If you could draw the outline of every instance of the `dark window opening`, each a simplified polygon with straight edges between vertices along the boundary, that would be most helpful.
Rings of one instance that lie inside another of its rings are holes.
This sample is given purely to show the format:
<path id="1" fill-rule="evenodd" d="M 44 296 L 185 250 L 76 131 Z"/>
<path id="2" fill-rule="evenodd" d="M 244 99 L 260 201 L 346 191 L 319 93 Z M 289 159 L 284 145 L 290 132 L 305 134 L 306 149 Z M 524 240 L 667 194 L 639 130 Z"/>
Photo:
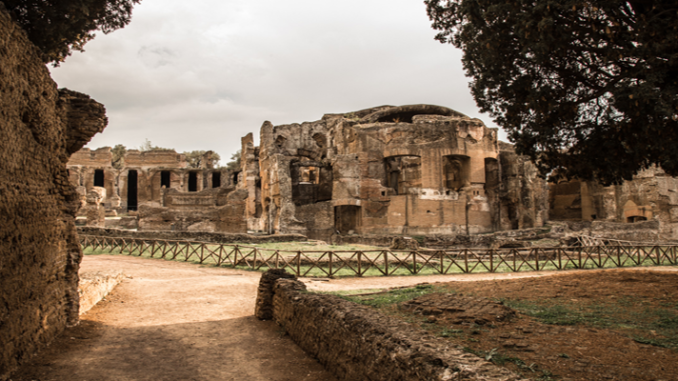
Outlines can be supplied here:
<path id="1" fill-rule="evenodd" d="M 338 233 L 343 235 L 350 234 L 356 234 L 358 229 L 360 225 L 360 207 L 351 205 L 344 205 L 340 206 L 335 206 L 335 229 Z"/>
<path id="2" fill-rule="evenodd" d="M 104 187 L 104 171 L 100 169 L 96 169 L 94 173 L 94 181 L 93 185 L 99 187 Z"/>
<path id="3" fill-rule="evenodd" d="M 630 223 L 638 222 L 643 221 L 647 221 L 647 218 L 643 216 L 630 216 L 628 217 L 627 218 L 627 222 Z"/>
<path id="4" fill-rule="evenodd" d="M 396 195 L 409 193 L 411 188 L 421 188 L 421 160 L 419 156 L 399 156 L 395 157 L 388 157 L 384 159 L 386 178 L 383 185 L 392 189 Z"/>
<path id="5" fill-rule="evenodd" d="M 297 205 L 303 205 L 332 200 L 333 177 L 331 167 L 323 166 L 316 162 L 307 161 L 305 162 L 292 162 L 290 168 L 290 174 L 292 182 L 292 194 L 293 202 Z"/>
<path id="6" fill-rule="evenodd" d="M 485 185 L 486 189 L 490 189 L 494 188 L 498 186 L 500 182 L 499 174 L 499 163 L 497 159 L 491 158 L 485 158 L 484 162 L 485 166 Z"/>
<path id="7" fill-rule="evenodd" d="M 444 182 L 445 180 L 444 186 L 445 188 L 457 191 L 463 187 L 470 185 L 470 159 L 468 156 L 456 155 L 451 155 L 449 156 L 445 156 L 443 160 Z"/>
<path id="8" fill-rule="evenodd" d="M 238 179 L 240 172 L 236 172 L 233 174 L 232 181 L 233 179 L 233 184 L 236 185 L 238 184 Z"/>
<path id="9" fill-rule="evenodd" d="M 212 188 L 217 188 L 221 187 L 221 173 L 219 172 L 213 172 L 212 175 Z"/>
<path id="10" fill-rule="evenodd" d="M 261 204 L 257 203 L 255 206 L 255 211 L 254 218 L 261 218 L 262 214 L 262 208 Z"/>
<path id="11" fill-rule="evenodd" d="M 170 188 L 171 180 L 171 176 L 169 171 L 161 171 L 161 187 Z"/>
<path id="12" fill-rule="evenodd" d="M 136 170 L 129 170 L 128 174 L 127 191 L 127 211 L 134 211 L 138 210 L 138 175 Z"/>
<path id="13" fill-rule="evenodd" d="M 191 192 L 196 192 L 197 190 L 197 173 L 195 172 L 189 172 L 188 185 L 188 191 Z"/>
<path id="14" fill-rule="evenodd" d="M 399 113 L 395 113 L 383 116 L 378 119 L 377 122 L 388 123 L 413 123 L 413 116 L 420 114 L 420 112 L 401 112 Z"/>

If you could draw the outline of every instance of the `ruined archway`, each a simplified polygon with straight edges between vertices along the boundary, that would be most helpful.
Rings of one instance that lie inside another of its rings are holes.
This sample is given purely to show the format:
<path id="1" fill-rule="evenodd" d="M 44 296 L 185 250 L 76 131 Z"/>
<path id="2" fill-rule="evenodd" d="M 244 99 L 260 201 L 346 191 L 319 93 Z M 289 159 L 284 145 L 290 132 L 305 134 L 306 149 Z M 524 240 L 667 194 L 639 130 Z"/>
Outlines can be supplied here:
<path id="1" fill-rule="evenodd" d="M 638 206 L 633 200 L 628 200 L 624 205 L 623 216 L 625 222 L 630 223 L 638 222 L 642 221 L 646 221 L 652 218 L 652 211 L 651 207 L 645 206 Z"/>

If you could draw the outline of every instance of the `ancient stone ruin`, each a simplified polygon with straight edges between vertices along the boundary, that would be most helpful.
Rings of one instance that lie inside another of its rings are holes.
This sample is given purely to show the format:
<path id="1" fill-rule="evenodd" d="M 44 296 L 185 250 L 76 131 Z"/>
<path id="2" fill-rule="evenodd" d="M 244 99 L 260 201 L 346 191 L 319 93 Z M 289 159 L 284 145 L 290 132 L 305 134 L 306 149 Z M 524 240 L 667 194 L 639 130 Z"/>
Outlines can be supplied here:
<path id="1" fill-rule="evenodd" d="M 429 105 L 384 106 L 342 114 L 326 114 L 318 121 L 276 126 L 266 121 L 261 128 L 259 148 L 255 146 L 252 133 L 242 138 L 240 169 L 215 168 L 209 159 L 202 168 L 188 168 L 185 157 L 171 150 L 126 153 L 122 170 L 113 168 L 110 148 L 80 151 L 69 161 L 70 179 L 84 198 L 95 186 L 104 187 L 108 196 L 103 202 L 109 215 L 138 212 L 138 230 L 193 231 L 230 233 L 301 234 L 313 239 L 333 241 L 338 237 L 456 236 L 542 227 L 548 221 L 585 222 L 569 226 L 577 233 L 644 241 L 678 239 L 678 180 L 667 176 L 659 169 L 650 169 L 619 186 L 605 187 L 593 182 L 566 181 L 550 184 L 538 177 L 536 168 L 527 158 L 516 154 L 511 145 L 497 140 L 497 130 L 451 109 Z"/>
<path id="2" fill-rule="evenodd" d="M 81 149 L 94 134 L 103 130 L 107 122 L 104 107 L 86 95 L 64 89 L 58 90 L 41 58 L 38 49 L 28 40 L 24 31 L 14 23 L 0 2 L 0 163 L 0 299 L 0 380 L 4 379 L 21 362 L 29 358 L 39 349 L 47 344 L 67 326 L 78 322 L 78 272 L 82 254 L 75 230 L 75 214 L 80 204 L 79 196 L 68 180 L 66 164 L 70 155 Z"/>
<path id="3" fill-rule="evenodd" d="M 138 207 L 140 230 L 202 231 L 236 233 L 249 231 L 270 234 L 300 233 L 314 239 L 329 240 L 336 235 L 447 235 L 480 233 L 542 226 L 547 218 L 547 187 L 532 164 L 515 154 L 511 146 L 497 141 L 497 129 L 487 128 L 481 121 L 444 107 L 425 105 L 385 106 L 343 114 L 327 114 L 319 121 L 277 126 L 265 121 L 261 129 L 261 147 L 254 147 L 252 133 L 242 139 L 241 169 L 235 171 L 220 169 L 188 170 L 176 152 L 130 152 L 125 157 L 125 168 L 117 171 L 112 167 L 110 149 L 84 150 L 70 160 L 71 181 L 85 193 L 94 186 L 104 186 L 109 194 L 106 208 L 117 209 L 132 211 Z"/>
<path id="4" fill-rule="evenodd" d="M 628 240 L 639 241 L 674 240 L 678 239 L 678 179 L 667 175 L 659 168 L 653 167 L 640 172 L 633 179 L 622 184 L 605 187 L 596 182 L 588 182 L 573 180 L 550 184 L 549 203 L 550 207 L 549 214 L 552 221 L 580 221 L 589 222 L 591 230 L 607 231 L 616 230 L 616 234 Z"/>

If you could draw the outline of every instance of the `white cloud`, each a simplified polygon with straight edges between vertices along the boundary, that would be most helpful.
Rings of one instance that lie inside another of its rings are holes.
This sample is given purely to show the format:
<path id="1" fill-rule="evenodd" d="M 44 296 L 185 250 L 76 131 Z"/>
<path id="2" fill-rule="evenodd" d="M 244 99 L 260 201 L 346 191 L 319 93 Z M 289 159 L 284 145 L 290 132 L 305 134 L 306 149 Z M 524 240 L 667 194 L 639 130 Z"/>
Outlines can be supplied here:
<path id="1" fill-rule="evenodd" d="M 470 94 L 461 66 L 461 53 L 451 46 L 436 43 L 423 2 L 407 0 L 281 1 L 269 0 L 198 0 L 191 2 L 172 0 L 144 0 L 135 8 L 132 24 L 109 35 L 99 35 L 87 45 L 85 54 L 75 53 L 60 67 L 52 70 L 53 76 L 60 86 L 87 93 L 107 107 L 110 123 L 105 132 L 94 138 L 89 147 L 119 144 L 137 148 L 147 138 L 157 145 L 179 150 L 213 149 L 226 158 L 240 146 L 240 138 L 250 131 L 258 138 L 259 128 L 265 119 L 277 124 L 317 120 L 325 113 L 345 112 L 386 104 L 432 103 L 450 107 L 491 124 L 487 116 L 480 115 Z"/>

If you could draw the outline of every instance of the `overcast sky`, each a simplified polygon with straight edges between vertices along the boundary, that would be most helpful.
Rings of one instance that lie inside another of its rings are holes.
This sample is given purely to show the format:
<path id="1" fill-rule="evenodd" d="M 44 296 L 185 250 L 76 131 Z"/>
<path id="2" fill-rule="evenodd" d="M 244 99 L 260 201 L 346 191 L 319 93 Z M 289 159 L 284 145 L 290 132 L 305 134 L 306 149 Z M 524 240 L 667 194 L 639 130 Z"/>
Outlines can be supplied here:
<path id="1" fill-rule="evenodd" d="M 86 53 L 75 52 L 59 68 L 49 68 L 59 86 L 86 93 L 106 106 L 109 124 L 105 131 L 94 138 L 88 147 L 95 148 L 122 143 L 129 148 L 138 148 L 147 138 L 155 145 L 180 151 L 214 150 L 222 156 L 223 165 L 240 146 L 240 138 L 251 131 L 258 145 L 259 129 L 266 119 L 275 125 L 317 120 L 325 113 L 347 112 L 382 105 L 400 105 L 422 103 L 441 105 L 481 119 L 489 126 L 494 125 L 487 115 L 481 115 L 471 96 L 461 63 L 461 51 L 436 41 L 422 0 L 181 0 L 143 0 L 134 10 L 131 25 L 107 35 L 100 34 L 85 46 Z"/>

